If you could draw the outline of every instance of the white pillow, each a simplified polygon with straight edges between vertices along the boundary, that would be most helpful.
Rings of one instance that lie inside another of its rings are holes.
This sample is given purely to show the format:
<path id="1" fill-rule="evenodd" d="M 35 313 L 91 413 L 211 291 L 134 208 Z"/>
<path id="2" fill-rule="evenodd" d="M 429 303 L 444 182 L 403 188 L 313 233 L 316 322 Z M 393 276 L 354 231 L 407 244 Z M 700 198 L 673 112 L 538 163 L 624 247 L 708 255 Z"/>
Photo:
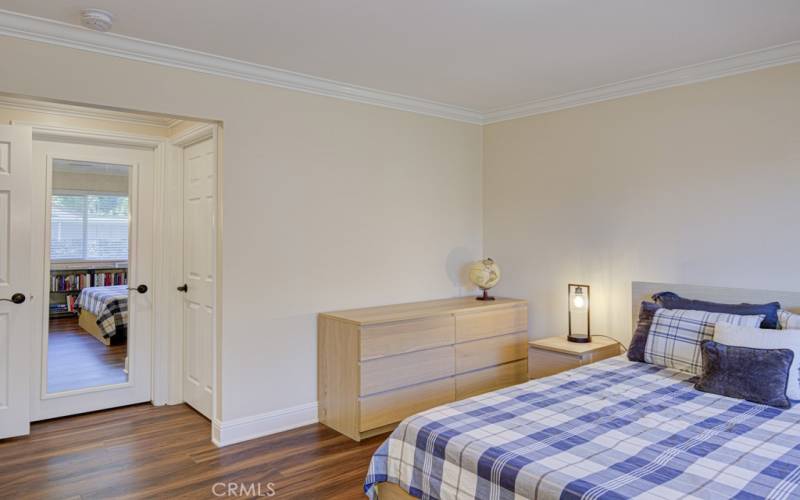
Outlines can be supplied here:
<path id="1" fill-rule="evenodd" d="M 796 314 L 789 311 L 783 310 L 782 309 L 778 311 L 779 321 L 779 329 L 800 329 L 800 314 Z"/>
<path id="2" fill-rule="evenodd" d="M 800 330 L 775 330 L 735 325 L 723 322 L 718 322 L 715 328 L 714 341 L 725 345 L 764 349 L 791 349 L 794 353 L 794 358 L 790 370 L 790 375 L 787 386 L 787 396 L 794 400 L 800 400 Z"/>

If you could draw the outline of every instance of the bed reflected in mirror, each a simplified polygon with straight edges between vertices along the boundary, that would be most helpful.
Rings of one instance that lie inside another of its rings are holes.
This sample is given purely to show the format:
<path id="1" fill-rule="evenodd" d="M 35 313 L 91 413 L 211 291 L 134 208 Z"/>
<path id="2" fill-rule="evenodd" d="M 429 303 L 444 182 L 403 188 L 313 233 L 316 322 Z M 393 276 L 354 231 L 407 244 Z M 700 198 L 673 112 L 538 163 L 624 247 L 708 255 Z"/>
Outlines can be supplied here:
<path id="1" fill-rule="evenodd" d="M 129 229 L 130 225 L 129 202 L 129 166 L 82 161 L 55 159 L 51 173 L 50 212 L 49 326 L 47 348 L 47 393 L 54 393 L 124 383 L 128 380 L 127 322 Z"/>

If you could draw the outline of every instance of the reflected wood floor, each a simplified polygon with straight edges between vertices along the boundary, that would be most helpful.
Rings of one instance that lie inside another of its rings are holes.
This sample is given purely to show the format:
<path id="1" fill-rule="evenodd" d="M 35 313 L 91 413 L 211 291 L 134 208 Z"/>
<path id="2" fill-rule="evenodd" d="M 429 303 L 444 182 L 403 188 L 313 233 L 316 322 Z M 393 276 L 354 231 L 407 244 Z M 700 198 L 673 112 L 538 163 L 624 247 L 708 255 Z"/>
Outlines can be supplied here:
<path id="1" fill-rule="evenodd" d="M 127 375 L 124 371 L 124 362 L 127 351 L 126 345 L 114 346 L 106 346 L 84 330 L 79 326 L 77 317 L 53 318 L 49 323 L 48 350 L 48 393 L 127 382 Z"/>
<path id="2" fill-rule="evenodd" d="M 268 493 L 266 483 L 273 482 L 277 499 L 363 499 L 362 484 L 372 454 L 387 435 L 379 436 L 357 443 L 320 424 L 316 424 L 222 448 L 215 447 L 210 441 L 211 425 L 206 419 L 186 405 L 155 407 L 145 404 L 34 423 L 29 437 L 0 440 L 0 498 L 97 499 L 120 498 L 216 498 L 211 489 L 217 482 L 260 483 L 262 494 Z"/>

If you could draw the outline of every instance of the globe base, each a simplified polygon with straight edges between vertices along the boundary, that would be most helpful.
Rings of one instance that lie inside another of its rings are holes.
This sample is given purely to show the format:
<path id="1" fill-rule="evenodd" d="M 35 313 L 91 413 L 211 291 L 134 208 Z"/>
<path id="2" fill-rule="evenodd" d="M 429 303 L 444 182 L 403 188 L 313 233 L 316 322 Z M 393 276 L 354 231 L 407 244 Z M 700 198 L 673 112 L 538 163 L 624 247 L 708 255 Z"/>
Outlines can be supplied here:
<path id="1" fill-rule="evenodd" d="M 495 297 L 489 296 L 488 293 L 488 289 L 484 289 L 483 291 L 483 295 L 481 296 L 476 297 L 476 300 L 483 301 L 491 301 L 495 300 Z"/>

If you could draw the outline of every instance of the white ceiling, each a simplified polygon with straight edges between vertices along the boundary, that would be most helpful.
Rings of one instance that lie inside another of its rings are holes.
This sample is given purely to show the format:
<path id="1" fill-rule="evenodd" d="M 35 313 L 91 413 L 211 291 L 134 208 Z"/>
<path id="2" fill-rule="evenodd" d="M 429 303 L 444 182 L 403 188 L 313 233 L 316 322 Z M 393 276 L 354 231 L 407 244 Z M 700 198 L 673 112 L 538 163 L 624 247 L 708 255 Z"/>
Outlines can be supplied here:
<path id="1" fill-rule="evenodd" d="M 277 0 L 0 0 L 0 8 L 78 25 L 81 8 L 94 7 L 111 10 L 116 18 L 111 32 L 380 90 L 462 107 L 484 113 L 693 64 L 800 40 L 800 0 Z"/>

